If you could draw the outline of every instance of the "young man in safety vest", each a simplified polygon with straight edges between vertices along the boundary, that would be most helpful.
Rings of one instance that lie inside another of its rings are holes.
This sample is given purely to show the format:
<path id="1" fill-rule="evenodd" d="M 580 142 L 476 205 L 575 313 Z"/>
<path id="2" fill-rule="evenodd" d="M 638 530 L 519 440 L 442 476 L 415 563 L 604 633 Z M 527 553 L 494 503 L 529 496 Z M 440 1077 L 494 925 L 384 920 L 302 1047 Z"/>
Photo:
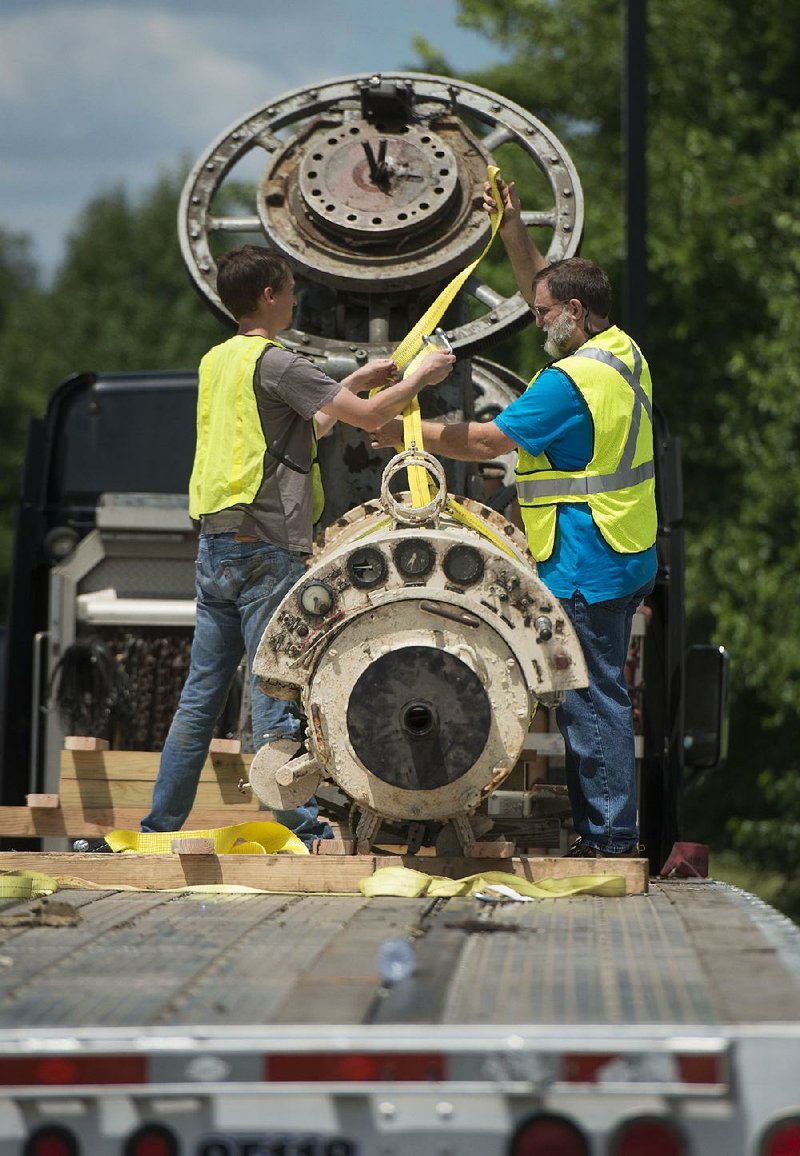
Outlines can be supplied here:
<path id="1" fill-rule="evenodd" d="M 574 257 L 548 266 L 524 226 L 514 186 L 497 182 L 505 205 L 501 233 L 521 292 L 546 336 L 545 351 L 554 359 L 493 422 L 422 423 L 426 450 L 460 460 L 487 460 L 517 449 L 517 492 L 526 535 L 541 578 L 561 602 L 575 628 L 587 662 L 590 681 L 588 689 L 568 692 L 556 718 L 565 741 L 567 782 L 577 841 L 567 854 L 580 858 L 638 854 L 635 760 L 631 705 L 624 673 L 634 610 L 651 590 L 657 569 L 651 386 L 648 365 L 633 340 L 608 320 L 611 293 L 607 275 L 595 263 Z M 394 422 L 374 438 L 377 445 L 393 445 L 399 433 Z M 487 196 L 487 211 L 495 211 L 494 202 Z"/>
<path id="2" fill-rule="evenodd" d="M 253 738 L 256 749 L 271 737 L 301 738 L 302 722 L 290 704 L 262 694 L 251 664 L 264 631 L 278 604 L 302 573 L 312 547 L 312 525 L 321 516 L 323 499 L 315 442 L 339 420 L 371 432 L 402 411 L 423 387 L 441 382 L 453 368 L 454 356 L 433 352 L 417 371 L 396 382 L 397 370 L 390 358 L 368 363 L 338 383 L 307 359 L 283 347 L 277 335 L 291 326 L 295 302 L 292 269 L 282 257 L 258 246 L 245 246 L 224 255 L 218 263 L 217 290 L 222 303 L 238 321 L 238 334 L 210 350 L 200 363 L 195 461 L 190 483 L 190 514 L 201 523 L 196 572 L 197 614 L 188 676 L 163 750 L 150 813 L 141 822 L 143 832 L 180 830 L 191 810 L 214 727 L 243 654 L 247 653 L 252 701 Z M 311 799 L 306 806 L 274 815 L 308 844 L 332 833 L 319 819 L 317 803 Z M 387 387 L 368 399 L 357 395 L 383 385 Z"/>

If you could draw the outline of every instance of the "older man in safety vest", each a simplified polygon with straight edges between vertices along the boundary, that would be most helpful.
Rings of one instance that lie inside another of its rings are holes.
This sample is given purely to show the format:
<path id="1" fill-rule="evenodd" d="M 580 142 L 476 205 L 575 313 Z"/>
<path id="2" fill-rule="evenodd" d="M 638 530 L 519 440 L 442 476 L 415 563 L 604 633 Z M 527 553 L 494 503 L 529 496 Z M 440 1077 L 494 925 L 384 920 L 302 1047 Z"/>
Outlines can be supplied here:
<path id="1" fill-rule="evenodd" d="M 574 857 L 625 856 L 639 854 L 632 710 L 624 673 L 634 611 L 652 589 L 657 567 L 651 383 L 648 365 L 634 341 L 609 320 L 611 289 L 605 272 L 591 261 L 573 257 L 548 266 L 524 227 L 514 185 L 497 182 L 506 210 L 500 231 L 521 292 L 546 336 L 545 351 L 554 359 L 493 422 L 422 423 L 426 450 L 460 460 L 488 460 L 516 448 L 518 455 L 516 478 L 518 499 L 531 553 L 537 561 L 539 576 L 560 601 L 575 628 L 587 662 L 590 681 L 587 689 L 568 692 L 556 718 L 565 742 L 567 782 L 577 840 L 567 853 Z M 396 421 L 377 434 L 375 443 L 386 446 L 398 440 Z M 494 202 L 487 196 L 487 211 L 495 211 Z"/>

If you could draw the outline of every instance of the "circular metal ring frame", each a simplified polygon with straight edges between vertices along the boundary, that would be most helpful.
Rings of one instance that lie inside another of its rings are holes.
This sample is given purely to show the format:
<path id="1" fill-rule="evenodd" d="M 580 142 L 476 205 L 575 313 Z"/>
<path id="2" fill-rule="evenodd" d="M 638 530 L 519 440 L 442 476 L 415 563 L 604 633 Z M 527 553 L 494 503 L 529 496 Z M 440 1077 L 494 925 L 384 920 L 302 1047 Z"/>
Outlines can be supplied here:
<path id="1" fill-rule="evenodd" d="M 276 154 L 284 152 L 293 139 L 286 132 L 307 130 L 309 118 L 333 114 L 357 116 L 362 92 L 377 80 L 367 73 L 342 77 L 290 92 L 257 108 L 223 132 L 197 160 L 183 188 L 177 219 L 182 256 L 193 282 L 214 312 L 231 321 L 215 290 L 216 266 L 209 240 L 213 234 L 260 234 L 281 248 L 280 238 L 271 235 L 269 196 L 260 198 L 251 216 L 215 216 L 211 210 L 212 199 L 231 169 L 251 151 L 262 150 L 268 167 Z M 423 74 L 395 72 L 381 74 L 380 81 L 404 87 L 414 98 L 414 119 L 434 123 L 443 116 L 463 118 L 488 128 L 478 143 L 485 160 L 501 145 L 514 144 L 545 174 L 553 205 L 544 211 L 523 212 L 526 227 L 546 226 L 554 232 L 545 256 L 549 263 L 576 254 L 583 229 L 583 197 L 578 175 L 563 145 L 547 127 L 527 110 L 499 95 L 475 85 Z M 520 293 L 507 297 L 473 276 L 466 290 L 487 312 L 450 330 L 447 336 L 459 356 L 496 341 L 528 323 L 531 313 Z M 313 356 L 335 353 L 350 357 L 356 350 L 372 359 L 389 355 L 393 345 L 383 341 L 357 344 L 291 329 L 280 335 L 285 345 Z M 441 258 L 441 246 L 427 242 L 417 253 L 418 276 L 434 286 L 448 275 Z M 469 254 L 477 256 L 488 237 L 488 216 L 484 231 L 469 241 Z M 463 190 L 468 204 L 482 198 L 482 186 Z M 349 286 L 348 276 L 357 275 L 342 264 L 342 283 Z M 372 291 L 385 294 L 387 286 L 376 280 Z M 369 281 L 363 280 L 361 293 L 369 293 Z"/>
<path id="2" fill-rule="evenodd" d="M 414 448 L 401 452 L 391 459 L 385 468 L 381 484 L 380 499 L 385 509 L 396 522 L 407 524 L 421 524 L 432 521 L 442 512 L 447 500 L 447 482 L 444 468 L 436 457 L 426 451 Z M 437 491 L 430 502 L 420 507 L 414 507 L 398 500 L 391 492 L 389 482 L 399 472 L 414 466 L 423 467 L 436 483 Z"/>

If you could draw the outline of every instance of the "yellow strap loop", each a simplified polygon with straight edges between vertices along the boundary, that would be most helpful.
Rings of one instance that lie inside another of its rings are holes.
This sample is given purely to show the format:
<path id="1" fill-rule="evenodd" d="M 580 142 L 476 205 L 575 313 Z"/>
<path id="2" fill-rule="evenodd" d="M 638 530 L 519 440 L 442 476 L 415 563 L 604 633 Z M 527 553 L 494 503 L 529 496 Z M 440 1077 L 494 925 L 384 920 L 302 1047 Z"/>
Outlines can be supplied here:
<path id="1" fill-rule="evenodd" d="M 457 294 L 491 247 L 501 223 L 503 214 L 503 205 L 497 186 L 498 166 L 487 166 L 487 176 L 496 210 L 491 219 L 491 232 L 489 240 L 479 257 L 453 278 L 394 351 L 393 358 L 398 367 L 412 373 L 435 348 L 423 343 L 424 335 L 432 333 Z M 446 508 L 455 520 L 482 535 L 503 551 L 514 558 L 516 553 L 480 517 L 468 511 L 452 497 L 447 498 Z M 414 397 L 403 412 L 404 447 L 397 450 L 424 449 L 421 415 L 418 397 Z M 433 497 L 433 483 L 426 469 L 420 465 L 410 465 L 407 470 L 413 508 L 419 509 L 429 504 Z"/>
<path id="2" fill-rule="evenodd" d="M 255 821 L 209 830 L 182 830 L 174 832 L 140 832 L 121 830 L 112 831 L 104 837 L 114 852 L 130 852 L 142 854 L 171 853 L 173 839 L 206 838 L 213 841 L 215 854 L 238 854 L 245 853 L 274 854 L 284 852 L 300 855 L 310 854 L 303 842 L 286 827 L 276 822 Z"/>

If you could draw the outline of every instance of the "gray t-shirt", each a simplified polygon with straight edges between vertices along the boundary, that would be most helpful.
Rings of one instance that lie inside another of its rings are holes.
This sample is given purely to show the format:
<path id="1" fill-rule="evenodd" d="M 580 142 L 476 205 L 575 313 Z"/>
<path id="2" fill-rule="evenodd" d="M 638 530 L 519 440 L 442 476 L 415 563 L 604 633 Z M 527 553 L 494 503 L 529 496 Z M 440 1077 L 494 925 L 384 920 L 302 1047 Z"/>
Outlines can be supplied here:
<path id="1" fill-rule="evenodd" d="M 266 442 L 284 459 L 306 471 L 310 471 L 312 456 L 311 418 L 336 397 L 342 386 L 324 373 L 305 357 L 275 346 L 267 346 L 261 360 L 256 399 Z M 310 472 L 300 472 L 281 462 L 268 452 L 264 456 L 264 476 L 257 495 L 251 503 L 235 505 L 217 513 L 204 515 L 201 520 L 201 532 L 206 533 L 239 533 L 257 536 L 272 544 L 294 552 L 312 553 L 312 497 Z"/>

